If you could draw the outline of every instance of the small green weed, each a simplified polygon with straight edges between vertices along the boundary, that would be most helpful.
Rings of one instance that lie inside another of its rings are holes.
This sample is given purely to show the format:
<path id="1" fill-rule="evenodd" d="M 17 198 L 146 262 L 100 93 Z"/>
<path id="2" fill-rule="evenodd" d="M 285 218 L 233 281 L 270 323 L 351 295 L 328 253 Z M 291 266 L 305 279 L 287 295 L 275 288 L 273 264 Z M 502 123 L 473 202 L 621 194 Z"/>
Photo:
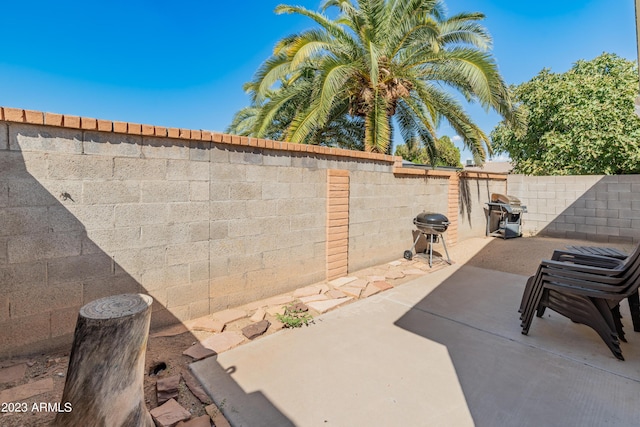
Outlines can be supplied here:
<path id="1" fill-rule="evenodd" d="M 309 323 L 313 323 L 313 317 L 304 310 L 297 309 L 295 303 L 285 307 L 284 314 L 277 314 L 276 316 L 279 321 L 283 323 L 286 328 L 296 328 L 309 325 Z"/>

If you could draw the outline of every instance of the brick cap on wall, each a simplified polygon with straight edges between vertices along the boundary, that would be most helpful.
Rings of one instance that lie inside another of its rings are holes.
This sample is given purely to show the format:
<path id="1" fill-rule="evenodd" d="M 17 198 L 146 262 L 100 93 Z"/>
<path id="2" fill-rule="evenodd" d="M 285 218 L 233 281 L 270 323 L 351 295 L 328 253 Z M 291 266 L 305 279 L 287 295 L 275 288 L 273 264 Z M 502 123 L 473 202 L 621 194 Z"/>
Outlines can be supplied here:
<path id="1" fill-rule="evenodd" d="M 201 141 L 232 145 L 237 145 L 294 152 L 302 152 L 392 163 L 401 161 L 400 157 L 383 154 L 312 145 L 292 143 L 232 135 L 202 130 L 195 130 L 179 128 L 171 128 L 126 122 L 104 120 L 77 116 L 6 107 L 0 107 L 0 120 L 2 121 L 52 126 L 85 130 L 171 138 L 193 141 Z"/>

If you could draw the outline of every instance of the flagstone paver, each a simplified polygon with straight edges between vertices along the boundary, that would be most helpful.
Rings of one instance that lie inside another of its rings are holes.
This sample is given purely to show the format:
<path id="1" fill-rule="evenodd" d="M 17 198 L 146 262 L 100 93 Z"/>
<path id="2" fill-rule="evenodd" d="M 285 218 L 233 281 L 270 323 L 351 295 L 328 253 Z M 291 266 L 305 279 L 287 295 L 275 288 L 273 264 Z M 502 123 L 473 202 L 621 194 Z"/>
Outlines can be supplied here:
<path id="1" fill-rule="evenodd" d="M 213 335 L 206 339 L 195 344 L 183 352 L 183 354 L 187 355 L 197 360 L 223 352 L 240 344 L 245 340 L 241 334 L 236 332 L 221 332 L 223 333 Z"/>
<path id="2" fill-rule="evenodd" d="M 321 314 L 352 301 L 366 298 L 393 287 L 390 281 L 401 279 L 411 275 L 426 274 L 435 270 L 428 267 L 424 259 L 415 259 L 411 261 L 400 259 L 381 266 L 360 271 L 358 276 L 346 276 L 328 282 L 311 285 L 296 289 L 288 293 L 249 303 L 238 309 L 228 309 L 189 323 L 190 329 L 215 332 L 216 334 L 197 343 L 187 349 L 182 353 L 198 360 L 227 350 L 247 340 L 239 332 L 222 332 L 225 325 L 245 319 L 245 323 L 237 325 L 236 330 L 243 326 L 247 336 L 254 339 L 266 332 L 275 332 L 286 326 L 276 318 L 285 313 L 286 307 L 297 301 L 306 305 L 311 309 Z M 271 324 L 257 335 L 251 332 L 255 324 L 263 321 Z M 441 269 L 445 264 L 433 264 Z M 253 325 L 245 326 L 249 319 Z"/>
<path id="3" fill-rule="evenodd" d="M 182 370 L 181 375 L 186 385 L 195 397 L 199 399 L 202 404 L 208 405 L 213 403 L 211 399 L 206 392 L 200 383 L 190 372 L 186 370 Z"/>
<path id="4" fill-rule="evenodd" d="M 209 416 L 214 423 L 215 427 L 230 427 L 230 425 L 220 410 L 214 403 L 205 407 L 205 411 Z"/>
<path id="5" fill-rule="evenodd" d="M 271 323 L 270 330 L 274 331 L 278 331 L 284 328 L 285 327 L 284 323 L 276 319 L 275 319 L 271 321 Z"/>
<path id="6" fill-rule="evenodd" d="M 156 388 L 157 398 L 158 404 L 162 404 L 169 400 L 173 398 L 178 398 L 179 391 L 178 388 L 180 382 L 181 376 L 179 375 L 173 375 L 173 376 L 162 378 L 157 380 L 156 384 Z"/>
<path id="7" fill-rule="evenodd" d="M 234 321 L 238 320 L 247 316 L 247 312 L 243 310 L 235 309 L 229 309 L 216 313 L 212 317 L 213 319 L 221 322 L 225 325 Z"/>
<path id="8" fill-rule="evenodd" d="M 27 366 L 26 363 L 22 363 L 16 365 L 0 369 L 0 384 L 10 383 L 19 380 L 23 378 L 25 374 Z"/>
<path id="9" fill-rule="evenodd" d="M 351 276 L 345 276 L 347 277 L 343 277 L 336 279 L 335 279 L 329 282 L 328 281 L 329 285 L 336 287 L 340 287 L 354 281 L 358 279 L 357 277 Z"/>
<path id="10" fill-rule="evenodd" d="M 194 418 L 188 421 L 180 421 L 175 427 L 211 427 L 211 419 L 209 415 L 202 415 L 202 416 Z"/>
<path id="11" fill-rule="evenodd" d="M 414 268 L 412 269 L 403 270 L 402 273 L 406 275 L 422 275 L 428 273 L 422 269 Z"/>
<path id="12" fill-rule="evenodd" d="M 342 291 L 338 289 L 334 289 L 329 291 L 325 294 L 328 300 L 329 298 L 334 299 L 344 298 L 348 296 Z"/>
<path id="13" fill-rule="evenodd" d="M 392 285 L 387 282 L 383 280 L 384 281 L 375 281 L 370 284 L 379 288 L 379 289 L 383 291 L 386 290 L 393 288 L 393 285 Z"/>
<path id="14" fill-rule="evenodd" d="M 31 382 L 18 386 L 0 391 L 0 402 L 17 402 L 47 392 L 52 391 L 54 387 L 53 378 L 50 377 L 45 379 Z"/>
<path id="15" fill-rule="evenodd" d="M 370 284 L 363 290 L 361 298 L 367 298 L 376 294 L 382 291 L 379 287 L 375 286 L 372 284 Z"/>
<path id="16" fill-rule="evenodd" d="M 360 288 L 363 289 L 366 287 L 369 282 L 368 280 L 364 279 L 358 279 L 354 281 L 349 283 L 347 286 Z"/>
<path id="17" fill-rule="evenodd" d="M 319 295 L 314 295 L 306 297 L 299 298 L 301 302 L 306 303 L 316 301 L 320 301 L 329 299 L 328 295 L 322 294 L 317 294 Z"/>
<path id="18" fill-rule="evenodd" d="M 389 271 L 385 276 L 386 279 L 392 279 L 392 280 L 396 279 L 400 279 L 405 277 L 405 275 L 403 272 L 399 271 Z"/>
<path id="19" fill-rule="evenodd" d="M 174 427 L 178 422 L 187 420 L 191 418 L 190 412 L 183 407 L 174 399 L 171 399 L 162 405 L 155 408 L 150 411 L 151 415 L 157 426 L 164 427 Z"/>
<path id="20" fill-rule="evenodd" d="M 306 287 L 297 289 L 293 292 L 293 297 L 296 298 L 308 297 L 310 296 L 317 295 L 321 293 L 321 289 L 317 286 L 310 286 Z"/>
<path id="21" fill-rule="evenodd" d="M 266 311 L 262 308 L 258 308 L 254 314 L 250 317 L 250 320 L 253 322 L 258 322 L 264 319 L 266 315 Z"/>
<path id="22" fill-rule="evenodd" d="M 319 301 L 311 302 L 307 304 L 310 308 L 322 314 L 350 301 L 353 300 L 353 297 L 346 297 L 348 298 L 332 299 L 324 301 Z"/>
<path id="23" fill-rule="evenodd" d="M 276 305 L 278 306 L 272 306 L 267 308 L 266 310 L 269 315 L 273 316 L 277 316 L 278 314 L 283 315 L 285 311 L 285 306 L 281 305 Z"/>
<path id="24" fill-rule="evenodd" d="M 272 297 L 263 301 L 264 303 L 263 307 L 266 306 L 280 305 L 284 305 L 293 302 L 294 298 L 290 295 L 282 295 L 278 296 Z"/>
<path id="25" fill-rule="evenodd" d="M 340 290 L 346 294 L 353 297 L 358 298 L 359 298 L 362 291 L 362 288 L 358 287 L 353 287 L 349 285 L 345 285 L 345 286 L 340 287 Z"/>
<path id="26" fill-rule="evenodd" d="M 242 329 L 242 334 L 248 339 L 252 340 L 264 334 L 270 326 L 270 322 L 265 319 L 247 326 Z"/>
<path id="27" fill-rule="evenodd" d="M 209 316 L 204 316 L 206 317 L 196 319 L 193 323 L 189 324 L 189 329 L 196 331 L 204 331 L 218 333 L 223 331 L 227 322 L 222 321 L 224 320 L 215 319 Z"/>

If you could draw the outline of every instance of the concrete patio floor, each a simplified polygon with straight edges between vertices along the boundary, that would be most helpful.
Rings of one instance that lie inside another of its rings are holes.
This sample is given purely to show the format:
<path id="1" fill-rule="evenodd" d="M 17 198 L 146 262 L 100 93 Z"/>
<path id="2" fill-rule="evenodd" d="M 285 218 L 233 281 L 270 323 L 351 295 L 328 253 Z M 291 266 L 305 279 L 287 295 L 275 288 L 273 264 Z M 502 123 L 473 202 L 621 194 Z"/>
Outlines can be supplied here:
<path id="1" fill-rule="evenodd" d="M 638 401 L 640 386 L 640 334 L 633 332 L 626 303 L 622 307 L 628 342 L 621 345 L 626 361 L 617 361 L 594 331 L 548 310 L 543 319 L 535 319 L 528 336 L 521 335 L 517 310 L 527 276 L 497 269 L 534 272 L 541 258 L 550 258 L 552 249 L 577 242 L 560 240 L 537 240 L 535 249 L 529 239 L 471 239 L 460 244 L 451 251 L 456 264 L 413 280 L 393 289 L 320 316 L 311 327 L 280 332 L 192 364 L 191 368 L 233 426 L 541 426 L 637 426 L 639 416 Z M 511 266 L 501 265 L 511 256 Z"/>

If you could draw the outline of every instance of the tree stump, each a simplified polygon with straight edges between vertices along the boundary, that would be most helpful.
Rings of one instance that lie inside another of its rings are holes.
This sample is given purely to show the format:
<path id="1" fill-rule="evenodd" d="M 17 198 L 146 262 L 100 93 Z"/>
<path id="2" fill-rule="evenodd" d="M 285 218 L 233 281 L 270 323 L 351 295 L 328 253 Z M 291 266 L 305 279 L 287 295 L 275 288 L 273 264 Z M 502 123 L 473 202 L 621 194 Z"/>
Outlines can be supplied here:
<path id="1" fill-rule="evenodd" d="M 54 422 L 54 426 L 77 427 L 121 427 L 125 426 L 140 427 L 153 427 L 154 423 L 145 404 L 143 386 L 146 348 L 150 323 L 152 298 L 142 294 L 123 294 L 95 300 L 80 308 L 61 405 L 61 411 L 68 407 L 68 412 L 58 412 Z"/>

